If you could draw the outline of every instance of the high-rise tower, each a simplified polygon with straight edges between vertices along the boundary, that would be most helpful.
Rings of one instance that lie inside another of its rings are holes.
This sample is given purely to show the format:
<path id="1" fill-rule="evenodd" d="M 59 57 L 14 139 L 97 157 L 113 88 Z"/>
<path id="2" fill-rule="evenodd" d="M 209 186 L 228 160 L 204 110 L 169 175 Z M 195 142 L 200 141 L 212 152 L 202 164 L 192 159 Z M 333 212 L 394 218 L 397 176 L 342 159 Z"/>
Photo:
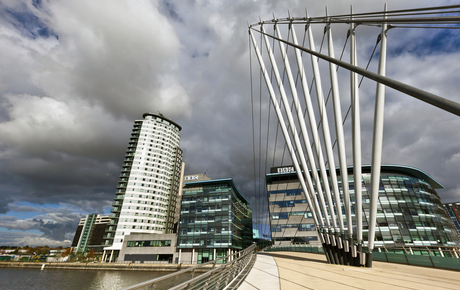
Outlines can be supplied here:
<path id="1" fill-rule="evenodd" d="M 116 196 L 114 200 L 110 225 L 104 240 L 105 250 L 121 250 L 124 236 L 133 233 L 172 233 L 174 228 L 174 216 L 176 209 L 176 200 L 180 188 L 182 160 L 182 151 L 179 147 L 181 127 L 161 114 L 145 113 L 142 120 L 135 121 L 117 187 Z"/>

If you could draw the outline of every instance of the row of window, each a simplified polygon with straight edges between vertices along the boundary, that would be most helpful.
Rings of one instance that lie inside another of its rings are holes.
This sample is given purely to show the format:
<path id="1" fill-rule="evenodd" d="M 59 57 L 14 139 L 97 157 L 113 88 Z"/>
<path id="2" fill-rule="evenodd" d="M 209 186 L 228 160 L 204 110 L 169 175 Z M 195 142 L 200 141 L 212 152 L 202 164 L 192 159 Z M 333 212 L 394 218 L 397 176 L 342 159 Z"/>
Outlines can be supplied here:
<path id="1" fill-rule="evenodd" d="M 282 201 L 273 201 L 269 202 L 269 205 L 277 205 L 279 207 L 294 207 L 296 203 L 297 204 L 302 203 L 307 203 L 307 200 L 305 199 L 300 199 L 302 200 L 298 200 Z"/>
<path id="2" fill-rule="evenodd" d="M 302 190 L 300 189 L 290 189 L 288 190 L 276 190 L 270 191 L 268 192 L 269 196 L 273 194 L 285 194 L 287 196 L 291 196 L 300 195 L 302 194 Z"/>
<path id="3" fill-rule="evenodd" d="M 302 215 L 306 218 L 311 218 L 313 217 L 311 212 L 309 211 L 296 211 L 294 212 L 286 212 L 274 213 L 270 214 L 270 218 L 274 220 L 283 219 L 288 219 L 290 215 L 291 216 L 302 216 Z"/>
<path id="4" fill-rule="evenodd" d="M 299 231 L 314 231 L 316 230 L 316 226 L 313 224 L 286 224 L 282 225 L 272 225 L 271 228 L 271 232 L 281 232 L 282 230 L 283 229 L 294 228 L 298 230 Z"/>
<path id="5" fill-rule="evenodd" d="M 127 243 L 127 247 L 167 247 L 171 246 L 171 240 L 151 240 L 149 241 L 128 241 Z"/>

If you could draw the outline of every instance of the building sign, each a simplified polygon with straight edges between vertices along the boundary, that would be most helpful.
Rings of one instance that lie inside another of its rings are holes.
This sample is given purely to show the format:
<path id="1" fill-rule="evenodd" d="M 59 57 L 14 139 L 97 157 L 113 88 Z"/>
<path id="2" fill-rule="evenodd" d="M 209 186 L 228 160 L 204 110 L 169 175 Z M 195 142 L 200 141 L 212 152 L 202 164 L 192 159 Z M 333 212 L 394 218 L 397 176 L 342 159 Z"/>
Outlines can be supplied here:
<path id="1" fill-rule="evenodd" d="M 277 173 L 283 173 L 294 172 L 295 170 L 293 166 L 289 166 L 291 167 L 281 167 L 277 168 Z"/>
<path id="2" fill-rule="evenodd" d="M 198 175 L 194 175 L 192 176 L 187 176 L 185 177 L 185 181 L 189 181 L 198 180 Z"/>

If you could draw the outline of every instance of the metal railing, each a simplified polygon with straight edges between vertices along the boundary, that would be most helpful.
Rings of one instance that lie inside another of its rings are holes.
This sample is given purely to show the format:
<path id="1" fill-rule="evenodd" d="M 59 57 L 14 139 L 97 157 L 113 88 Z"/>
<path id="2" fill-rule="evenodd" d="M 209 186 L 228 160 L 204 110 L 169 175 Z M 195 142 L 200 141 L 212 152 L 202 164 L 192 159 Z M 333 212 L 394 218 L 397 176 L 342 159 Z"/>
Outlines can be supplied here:
<path id="1" fill-rule="evenodd" d="M 252 267 L 255 259 L 255 253 L 256 245 L 252 244 L 251 246 L 239 252 L 202 264 L 154 279 L 137 284 L 123 289 L 123 290 L 142 289 L 172 289 L 176 290 L 181 289 L 211 289 L 215 290 L 222 289 L 236 289 L 242 282 L 245 276 Z M 203 273 L 196 276 L 199 271 Z"/>

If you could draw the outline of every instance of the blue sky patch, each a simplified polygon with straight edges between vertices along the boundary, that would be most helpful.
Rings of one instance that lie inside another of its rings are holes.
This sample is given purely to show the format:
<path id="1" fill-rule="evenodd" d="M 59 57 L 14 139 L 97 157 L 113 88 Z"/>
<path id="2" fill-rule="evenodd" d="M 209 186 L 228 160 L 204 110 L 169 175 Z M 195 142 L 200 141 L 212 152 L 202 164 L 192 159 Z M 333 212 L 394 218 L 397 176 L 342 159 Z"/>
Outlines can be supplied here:
<path id="1" fill-rule="evenodd" d="M 436 29 L 424 29 L 427 35 L 431 35 L 431 37 L 408 38 L 407 41 L 399 42 L 397 47 L 391 47 L 391 37 L 392 39 L 391 30 L 389 33 L 389 41 L 388 52 L 394 55 L 399 55 L 405 53 L 410 53 L 418 56 L 456 52 L 460 47 L 460 31 L 457 29 L 444 30 Z M 404 33 L 400 32 L 394 36 L 400 37 L 404 37 Z"/>
<path id="2" fill-rule="evenodd" d="M 6 13 L 10 19 L 10 23 L 24 35 L 30 38 L 35 39 L 39 37 L 45 38 L 54 37 L 58 40 L 58 36 L 54 33 L 52 29 L 46 26 L 37 16 L 32 13 L 28 11 L 17 11 L 6 9 Z M 40 5 L 41 1 L 38 0 L 34 1 L 34 5 Z"/>

